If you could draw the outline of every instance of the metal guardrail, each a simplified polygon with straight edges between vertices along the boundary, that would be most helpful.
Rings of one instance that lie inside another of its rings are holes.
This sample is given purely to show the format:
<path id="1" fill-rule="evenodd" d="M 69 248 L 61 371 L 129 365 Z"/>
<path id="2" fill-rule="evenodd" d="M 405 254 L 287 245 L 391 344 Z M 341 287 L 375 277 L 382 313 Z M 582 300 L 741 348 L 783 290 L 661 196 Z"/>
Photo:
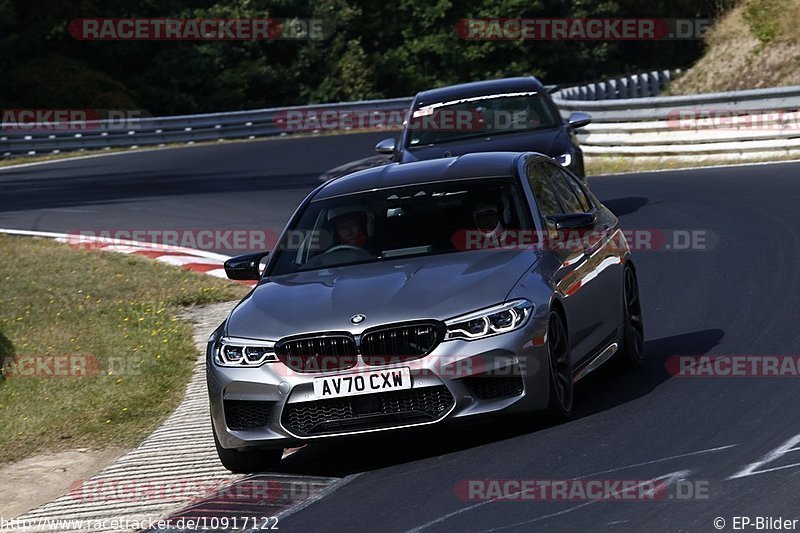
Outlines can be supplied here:
<path id="1" fill-rule="evenodd" d="M 578 111 L 589 113 L 593 118 L 592 124 L 576 132 L 586 156 L 632 157 L 662 160 L 745 159 L 800 156 L 800 86 L 796 86 L 676 96 L 659 96 L 676 72 L 662 71 L 559 90 L 553 96 L 563 116 Z M 651 95 L 642 95 L 648 87 Z"/>
<path id="2" fill-rule="evenodd" d="M 122 121 L 103 120 L 49 125 L 53 128 L 34 129 L 27 125 L 0 123 L 0 156 L 6 157 L 19 154 L 38 154 L 80 150 L 161 145 L 172 143 L 186 143 L 232 139 L 244 139 L 293 133 L 292 129 L 275 122 L 276 117 L 293 111 L 310 112 L 336 111 L 343 118 L 349 110 L 354 114 L 368 112 L 382 115 L 372 123 L 381 128 L 381 121 L 391 110 L 405 111 L 411 103 L 411 98 L 392 99 L 300 106 L 222 113 L 146 118 L 126 119 Z"/>
<path id="3" fill-rule="evenodd" d="M 800 109 L 800 86 L 678 96 L 660 96 L 679 70 L 661 70 L 556 90 L 552 95 L 564 118 L 574 111 L 589 112 L 594 122 L 577 132 L 586 156 L 640 156 L 666 158 L 672 157 L 725 156 L 739 157 L 800 154 L 800 117 L 787 124 L 783 118 Z M 378 128 L 398 125 L 380 123 L 392 111 L 404 112 L 412 102 L 411 97 L 207 114 L 131 119 L 123 121 L 90 121 L 73 130 L 68 123 L 56 131 L 38 131 L 14 124 L 0 124 L 0 156 L 125 147 L 134 147 L 285 135 L 298 131 L 280 123 L 280 118 L 293 111 L 305 113 L 335 111 L 340 118 L 351 111 L 355 114 L 372 113 L 379 116 L 371 125 Z M 728 127 L 684 124 L 681 120 L 687 113 L 696 116 L 706 112 L 712 121 L 721 114 L 745 118 Z M 770 116 L 769 112 L 784 113 L 783 117 Z M 300 131 L 315 131 L 307 125 Z"/>
<path id="4" fill-rule="evenodd" d="M 558 91 L 553 95 L 560 100 L 574 100 L 585 101 L 651 97 L 657 96 L 666 89 L 672 79 L 681 74 L 681 69 L 673 69 L 647 72 L 591 83 L 585 85 L 567 88 Z"/>

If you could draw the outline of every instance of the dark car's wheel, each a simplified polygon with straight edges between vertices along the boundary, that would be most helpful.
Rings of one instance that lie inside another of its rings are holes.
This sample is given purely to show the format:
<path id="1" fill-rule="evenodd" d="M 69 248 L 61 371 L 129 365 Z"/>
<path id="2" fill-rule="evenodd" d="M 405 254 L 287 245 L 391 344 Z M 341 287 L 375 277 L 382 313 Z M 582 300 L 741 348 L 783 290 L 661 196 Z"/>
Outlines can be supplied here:
<path id="1" fill-rule="evenodd" d="M 272 469 L 279 464 L 283 453 L 283 449 L 261 449 L 249 451 L 242 451 L 222 448 L 217 437 L 216 433 L 214 433 L 214 439 L 217 452 L 222 465 L 231 472 L 244 474 L 267 471 Z"/>
<path id="2" fill-rule="evenodd" d="M 548 412 L 555 419 L 563 419 L 571 416 L 573 401 L 573 384 L 572 369 L 570 361 L 570 350 L 566 327 L 562 318 L 558 313 L 550 311 L 548 327 L 548 340 L 550 371 L 550 390 Z"/>
<path id="3" fill-rule="evenodd" d="M 624 272 L 623 298 L 624 304 L 624 316 L 622 346 L 616 358 L 620 365 L 626 368 L 636 368 L 642 366 L 644 359 L 644 331 L 638 283 L 635 272 L 630 266 L 626 266 Z"/>

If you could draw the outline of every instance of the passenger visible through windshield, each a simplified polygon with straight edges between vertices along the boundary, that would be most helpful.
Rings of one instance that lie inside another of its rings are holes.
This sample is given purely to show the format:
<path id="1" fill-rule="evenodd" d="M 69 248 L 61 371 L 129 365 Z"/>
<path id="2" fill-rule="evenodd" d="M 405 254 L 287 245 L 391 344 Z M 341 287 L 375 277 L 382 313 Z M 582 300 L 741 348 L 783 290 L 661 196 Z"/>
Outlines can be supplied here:
<path id="1" fill-rule="evenodd" d="M 420 256 L 453 252 L 463 249 L 455 240 L 466 229 L 489 235 L 501 228 L 530 229 L 531 222 L 516 181 L 510 178 L 486 178 L 411 185 L 353 194 L 311 202 L 295 226 L 288 231 L 277 251 L 278 256 L 271 271 L 272 275 L 359 263 L 366 263 L 412 256 Z"/>

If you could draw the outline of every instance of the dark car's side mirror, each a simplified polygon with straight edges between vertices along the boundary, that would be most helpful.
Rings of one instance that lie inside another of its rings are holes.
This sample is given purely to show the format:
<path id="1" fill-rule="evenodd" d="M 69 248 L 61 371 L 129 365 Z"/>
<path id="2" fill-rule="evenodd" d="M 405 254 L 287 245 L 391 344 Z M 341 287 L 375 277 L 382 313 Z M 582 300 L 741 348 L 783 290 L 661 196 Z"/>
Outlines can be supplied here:
<path id="1" fill-rule="evenodd" d="M 394 154 L 396 150 L 396 142 L 394 138 L 386 138 L 376 144 L 375 149 L 376 152 L 382 154 Z"/>
<path id="2" fill-rule="evenodd" d="M 571 129 L 578 129 L 586 126 L 591 123 L 592 119 L 590 115 L 586 113 L 580 112 L 574 112 L 570 114 L 567 120 L 568 124 Z"/>
<path id="3" fill-rule="evenodd" d="M 232 280 L 259 280 L 261 275 L 260 264 L 261 260 L 271 252 L 267 251 L 237 256 L 225 261 L 224 267 L 227 277 Z"/>
<path id="4" fill-rule="evenodd" d="M 563 230 L 580 229 L 592 227 L 596 220 L 595 214 L 591 213 L 567 213 L 569 214 L 551 215 L 546 218 L 554 225 L 556 230 Z"/>

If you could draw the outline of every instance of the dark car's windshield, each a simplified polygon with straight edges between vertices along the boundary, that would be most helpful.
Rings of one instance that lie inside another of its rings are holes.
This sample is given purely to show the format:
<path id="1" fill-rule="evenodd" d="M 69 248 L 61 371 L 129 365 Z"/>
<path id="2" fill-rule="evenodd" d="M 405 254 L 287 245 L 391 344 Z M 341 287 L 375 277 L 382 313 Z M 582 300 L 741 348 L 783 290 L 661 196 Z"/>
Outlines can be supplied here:
<path id="1" fill-rule="evenodd" d="M 405 257 L 446 253 L 467 249 L 463 243 L 476 235 L 480 239 L 489 238 L 500 230 L 515 229 L 531 229 L 530 217 L 516 179 L 509 177 L 461 180 L 411 185 L 345 195 L 311 202 L 294 225 L 286 234 L 276 252 L 271 275 L 280 275 L 302 270 L 310 270 L 352 264 L 382 261 Z"/>
<path id="2" fill-rule="evenodd" d="M 407 148 L 412 148 L 450 142 L 475 137 L 512 133 L 552 127 L 558 123 L 556 118 L 540 93 L 536 92 L 515 92 L 465 98 L 452 101 L 422 105 L 413 110 L 406 127 L 408 131 Z"/>

